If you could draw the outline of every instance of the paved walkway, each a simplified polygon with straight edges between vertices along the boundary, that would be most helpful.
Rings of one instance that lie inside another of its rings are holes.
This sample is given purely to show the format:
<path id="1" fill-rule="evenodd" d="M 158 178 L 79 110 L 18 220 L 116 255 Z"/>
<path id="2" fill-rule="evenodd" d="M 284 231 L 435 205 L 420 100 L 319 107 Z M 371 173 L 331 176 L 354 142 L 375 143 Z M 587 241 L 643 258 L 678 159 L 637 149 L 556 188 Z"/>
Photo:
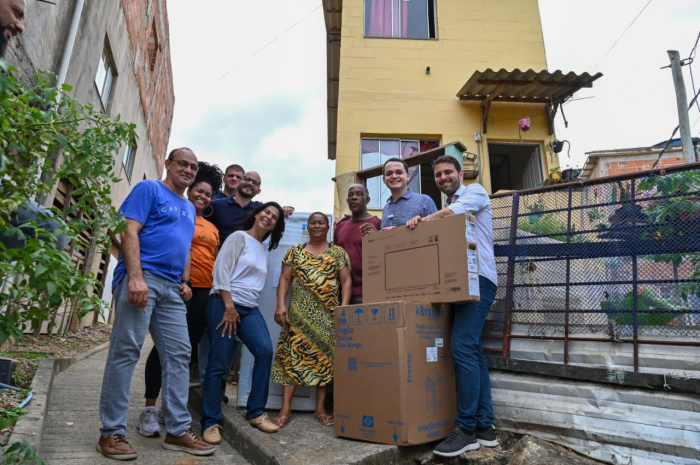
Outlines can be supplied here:
<path id="1" fill-rule="evenodd" d="M 92 465 L 121 463 L 105 457 L 95 449 L 99 434 L 99 398 L 107 349 L 77 363 L 55 377 L 49 400 L 48 409 L 39 453 L 47 465 Z M 207 457 L 196 457 L 185 453 L 165 450 L 161 446 L 165 433 L 164 428 L 160 438 L 146 438 L 139 435 L 136 429 L 137 422 L 143 404 L 145 360 L 152 346 L 149 339 L 144 346 L 141 358 L 135 370 L 131 386 L 131 400 L 127 419 L 128 429 L 127 436 L 140 457 L 133 463 L 167 465 L 172 464 L 184 465 L 197 464 L 250 464 L 243 457 L 226 443 L 221 444 L 213 456 Z M 200 429 L 198 418 L 193 418 L 193 430 L 198 433 Z"/>

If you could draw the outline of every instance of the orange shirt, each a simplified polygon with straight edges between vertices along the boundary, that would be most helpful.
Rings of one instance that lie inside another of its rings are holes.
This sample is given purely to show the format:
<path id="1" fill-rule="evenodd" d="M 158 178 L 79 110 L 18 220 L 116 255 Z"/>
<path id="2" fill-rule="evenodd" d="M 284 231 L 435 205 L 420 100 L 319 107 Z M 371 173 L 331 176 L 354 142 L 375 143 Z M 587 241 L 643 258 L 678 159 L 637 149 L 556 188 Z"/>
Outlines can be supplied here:
<path id="1" fill-rule="evenodd" d="M 216 255 L 216 251 L 220 244 L 218 230 L 212 223 L 200 216 L 196 216 L 195 230 L 191 246 L 191 267 L 190 280 L 194 288 L 211 288 L 213 284 L 213 271 Z"/>

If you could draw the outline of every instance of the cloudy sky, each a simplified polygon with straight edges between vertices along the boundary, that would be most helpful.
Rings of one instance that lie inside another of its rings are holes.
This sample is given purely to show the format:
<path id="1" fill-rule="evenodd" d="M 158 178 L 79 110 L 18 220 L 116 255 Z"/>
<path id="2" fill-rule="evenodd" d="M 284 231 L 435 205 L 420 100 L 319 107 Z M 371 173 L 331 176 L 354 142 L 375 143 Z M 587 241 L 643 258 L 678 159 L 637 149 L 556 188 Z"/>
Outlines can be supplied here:
<path id="1" fill-rule="evenodd" d="M 334 162 L 327 159 L 325 33 L 321 0 L 268 0 L 257 2 L 214 0 L 194 3 L 188 0 L 169 0 L 168 7 L 172 61 L 175 84 L 176 105 L 170 148 L 186 145 L 193 148 L 200 158 L 224 167 L 234 162 L 261 173 L 263 184 L 259 198 L 296 206 L 297 211 L 332 211 Z M 678 50 L 682 58 L 688 58 L 700 30 L 700 11 L 695 0 L 539 0 L 549 70 L 604 73 L 591 89 L 582 90 L 563 108 L 570 127 L 566 129 L 560 112 L 556 120 L 557 138 L 570 140 L 572 160 L 562 159 L 562 164 L 582 165 L 586 151 L 652 145 L 668 138 L 677 124 L 676 104 L 670 69 L 659 69 L 669 63 L 666 50 Z M 697 107 L 690 111 L 691 131 L 695 137 L 700 131 L 700 112 Z M 688 65 L 683 68 L 689 102 L 693 95 Z M 696 90 L 700 85 L 700 61 L 693 66 Z"/>

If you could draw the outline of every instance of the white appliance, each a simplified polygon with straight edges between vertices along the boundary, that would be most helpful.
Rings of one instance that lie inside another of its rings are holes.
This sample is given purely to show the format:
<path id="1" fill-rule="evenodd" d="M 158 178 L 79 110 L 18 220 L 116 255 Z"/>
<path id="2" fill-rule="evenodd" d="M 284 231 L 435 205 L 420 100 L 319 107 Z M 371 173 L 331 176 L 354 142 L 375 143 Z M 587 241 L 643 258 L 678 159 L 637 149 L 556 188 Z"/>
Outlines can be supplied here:
<path id="1" fill-rule="evenodd" d="M 260 310 L 264 317 L 272 340 L 273 353 L 276 349 L 281 328 L 274 320 L 274 315 L 277 305 L 277 287 L 281 273 L 282 261 L 288 249 L 295 244 L 308 242 L 307 222 L 311 213 L 295 213 L 285 220 L 285 233 L 278 247 L 269 253 L 268 264 L 268 272 L 264 288 L 259 303 Z M 237 399 L 237 406 L 242 407 L 246 406 L 251 387 L 252 370 L 254 358 L 248 349 L 244 345 L 242 349 Z M 315 411 L 316 395 L 315 387 L 296 387 L 291 409 L 299 411 Z M 283 385 L 271 382 L 269 392 L 266 409 L 281 409 Z M 330 226 L 327 240 L 331 241 L 332 217 L 327 215 Z M 286 300 L 288 305 L 290 301 L 291 288 Z"/>

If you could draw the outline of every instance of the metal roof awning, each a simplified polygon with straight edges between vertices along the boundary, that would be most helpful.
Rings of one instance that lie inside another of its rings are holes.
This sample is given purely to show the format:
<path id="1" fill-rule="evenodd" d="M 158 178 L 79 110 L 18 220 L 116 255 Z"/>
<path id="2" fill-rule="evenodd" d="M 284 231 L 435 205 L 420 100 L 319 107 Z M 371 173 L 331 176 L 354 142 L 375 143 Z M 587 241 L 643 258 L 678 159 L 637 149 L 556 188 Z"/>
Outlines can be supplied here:
<path id="1" fill-rule="evenodd" d="M 482 109 L 482 132 L 487 133 L 488 114 L 492 102 L 503 102 L 544 104 L 549 125 L 549 133 L 553 134 L 554 130 L 553 123 L 555 115 L 560 105 L 568 99 L 577 91 L 585 87 L 591 88 L 593 82 L 602 76 L 602 72 L 592 75 L 585 73 L 578 75 L 572 72 L 565 74 L 558 70 L 554 72 L 543 70 L 539 72 L 532 70 L 521 71 L 517 68 L 512 71 L 501 69 L 497 71 L 490 69 L 475 72 L 458 92 L 457 96 L 460 100 L 469 101 L 479 101 Z"/>

